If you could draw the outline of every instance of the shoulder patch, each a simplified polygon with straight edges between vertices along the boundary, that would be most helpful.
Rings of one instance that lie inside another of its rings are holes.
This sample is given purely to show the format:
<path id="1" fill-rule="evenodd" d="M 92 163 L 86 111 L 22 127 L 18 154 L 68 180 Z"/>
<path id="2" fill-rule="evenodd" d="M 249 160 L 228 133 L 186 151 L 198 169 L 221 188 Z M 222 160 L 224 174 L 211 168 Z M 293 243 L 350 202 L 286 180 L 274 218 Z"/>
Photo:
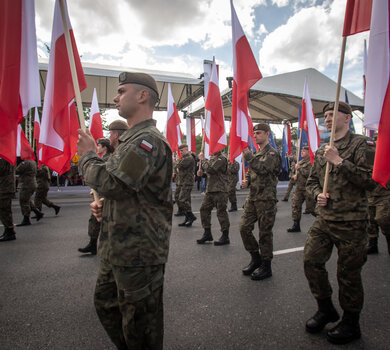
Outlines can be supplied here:
<path id="1" fill-rule="evenodd" d="M 269 152 L 269 155 L 274 156 L 275 154 L 275 152 Z"/>
<path id="2" fill-rule="evenodd" d="M 366 140 L 366 143 L 370 146 L 375 146 L 375 142 L 371 140 Z"/>
<path id="3" fill-rule="evenodd" d="M 151 151 L 153 147 L 154 146 L 147 141 L 146 140 L 142 140 L 139 146 L 149 152 L 151 152 Z"/>

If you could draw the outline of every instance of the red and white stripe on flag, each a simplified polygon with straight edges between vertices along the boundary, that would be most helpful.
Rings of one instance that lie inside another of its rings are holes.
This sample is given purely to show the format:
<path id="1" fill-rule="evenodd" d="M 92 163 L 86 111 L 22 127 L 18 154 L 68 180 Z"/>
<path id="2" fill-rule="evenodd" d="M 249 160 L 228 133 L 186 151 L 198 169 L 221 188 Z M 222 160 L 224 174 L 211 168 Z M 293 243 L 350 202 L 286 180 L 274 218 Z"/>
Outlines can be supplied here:
<path id="1" fill-rule="evenodd" d="M 169 143 L 173 152 L 178 152 L 178 148 L 181 144 L 182 133 L 180 127 L 181 121 L 174 101 L 171 89 L 171 85 L 172 84 L 168 83 L 167 109 L 167 121 L 165 131 L 165 136 Z"/>
<path id="2" fill-rule="evenodd" d="M 100 113 L 99 108 L 96 91 L 96 88 L 94 88 L 93 92 L 92 103 L 91 102 L 90 118 L 89 129 L 91 133 L 95 140 L 95 141 L 99 139 L 99 138 L 103 138 L 103 128 L 102 121 Z"/>
<path id="3" fill-rule="evenodd" d="M 52 34 L 50 55 L 44 100 L 41 124 L 41 132 L 39 141 L 41 145 L 42 155 L 41 162 L 58 173 L 61 174 L 70 169 L 70 162 L 77 151 L 77 143 L 78 137 L 77 130 L 80 126 L 75 107 L 74 100 L 75 94 L 73 86 L 69 61 L 66 46 L 63 25 L 60 10 L 59 1 L 56 0 L 54 14 Z M 86 83 L 66 5 L 66 1 L 64 0 L 66 15 L 76 68 L 80 91 L 86 89 Z"/>
<path id="4" fill-rule="evenodd" d="M 234 72 L 232 102 L 232 116 L 229 145 L 230 145 L 230 160 L 231 162 L 241 153 L 244 148 L 248 147 L 248 137 L 253 135 L 253 126 L 249 111 L 249 100 L 248 96 L 249 90 L 262 76 L 260 72 L 247 39 L 244 33 L 231 0 L 231 8 L 232 38 L 233 44 L 233 68 Z"/>
<path id="5" fill-rule="evenodd" d="M 35 156 L 34 152 L 31 147 L 20 125 L 18 125 L 17 138 L 17 143 L 16 152 L 17 156 L 21 158 L 23 160 L 35 160 Z"/>
<path id="6" fill-rule="evenodd" d="M 196 145 L 195 126 L 195 119 L 193 118 L 187 117 L 186 120 L 186 140 L 188 147 L 189 151 L 194 152 L 196 152 Z"/>
<path id="7" fill-rule="evenodd" d="M 320 138 L 316 122 L 314 116 L 313 108 L 309 92 L 308 85 L 307 77 L 306 76 L 303 93 L 302 108 L 302 113 L 301 117 L 300 128 L 307 131 L 308 136 L 309 150 L 311 163 L 313 163 L 315 154 L 320 144 Z"/>
<path id="8" fill-rule="evenodd" d="M 386 185 L 390 178 L 390 164 L 389 160 L 390 144 L 390 49 L 389 30 L 390 22 L 389 18 L 390 0 L 373 1 L 370 35 L 367 64 L 364 127 L 371 130 L 378 130 L 376 153 L 373 174 L 373 179 L 384 186 Z"/>
<path id="9" fill-rule="evenodd" d="M 205 106 L 205 111 L 208 111 L 207 117 L 208 119 L 206 123 L 210 125 L 209 134 L 209 148 L 211 155 L 226 147 L 227 145 L 227 139 L 225 130 L 223 109 L 219 86 L 217 69 L 214 57 L 213 61 L 211 74 Z"/>
<path id="10" fill-rule="evenodd" d="M 343 32 L 343 36 L 347 36 L 356 34 L 370 29 L 371 14 L 372 6 L 372 0 L 347 0 L 344 22 Z"/>

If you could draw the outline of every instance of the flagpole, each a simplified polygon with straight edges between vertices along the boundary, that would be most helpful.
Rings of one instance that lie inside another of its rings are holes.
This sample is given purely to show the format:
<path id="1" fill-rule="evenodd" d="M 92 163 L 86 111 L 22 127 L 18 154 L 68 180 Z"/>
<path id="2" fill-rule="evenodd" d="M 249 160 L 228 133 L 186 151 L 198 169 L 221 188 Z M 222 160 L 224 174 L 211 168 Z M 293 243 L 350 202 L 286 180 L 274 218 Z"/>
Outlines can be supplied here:
<path id="1" fill-rule="evenodd" d="M 86 130 L 85 121 L 82 106 L 82 102 L 79 84 L 77 74 L 71 42 L 67 20 L 66 12 L 65 11 L 64 0 L 59 0 L 61 14 L 64 32 L 66 45 L 71 72 L 72 79 L 75 95 L 78 112 L 78 115 L 80 124 L 80 128 L 84 131 Z M 92 190 L 94 199 L 97 203 L 99 200 L 99 195 L 93 188 Z"/>
<path id="2" fill-rule="evenodd" d="M 201 153 L 204 153 L 205 141 L 205 137 L 207 126 L 207 114 L 208 114 L 206 109 L 204 109 L 205 111 L 205 122 L 203 130 L 202 144 L 201 147 Z"/>
<path id="3" fill-rule="evenodd" d="M 329 144 L 330 147 L 333 147 L 334 143 L 335 131 L 335 127 L 339 104 L 339 99 L 343 69 L 344 59 L 345 55 L 346 43 L 347 37 L 345 36 L 343 37 L 339 68 L 337 85 L 336 94 L 335 105 L 334 103 L 333 119 L 332 123 L 330 139 Z M 325 174 L 323 190 L 323 194 L 326 195 L 327 191 L 329 178 L 330 164 L 331 163 L 327 162 Z"/>

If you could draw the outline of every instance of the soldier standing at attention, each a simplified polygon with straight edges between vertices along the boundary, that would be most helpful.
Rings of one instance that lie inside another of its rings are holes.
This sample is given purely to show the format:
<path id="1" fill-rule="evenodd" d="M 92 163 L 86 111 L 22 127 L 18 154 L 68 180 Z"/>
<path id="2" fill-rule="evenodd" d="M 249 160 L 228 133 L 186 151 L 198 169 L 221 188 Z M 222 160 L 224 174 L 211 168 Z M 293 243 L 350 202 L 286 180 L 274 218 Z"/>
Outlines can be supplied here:
<path id="1" fill-rule="evenodd" d="M 352 111 L 348 104 L 340 102 L 337 115 L 333 115 L 334 103 L 327 103 L 323 110 L 327 129 L 331 130 L 333 121 L 335 125 L 335 139 L 334 146 L 324 145 L 317 150 L 311 173 L 307 182 L 308 189 L 317 201 L 317 217 L 309 231 L 304 250 L 304 270 L 312 293 L 318 304 L 318 310 L 313 317 L 306 322 L 306 330 L 311 333 L 320 332 L 328 323 L 337 321 L 339 316 L 331 301 L 332 291 L 325 265 L 331 256 L 334 244 L 338 251 L 337 270 L 337 275 L 340 305 L 344 312 L 342 320 L 333 328 L 327 332 L 327 340 L 340 345 L 361 337 L 359 322 L 359 316 L 363 306 L 364 295 L 361 274 L 362 267 L 366 261 L 367 228 L 368 210 L 366 190 L 372 188 L 371 171 L 369 156 L 371 146 L 366 141 L 364 136 L 353 134 L 348 130 Z M 323 195 L 323 189 L 327 160 L 330 164 L 329 182 L 327 193 Z"/>
<path id="2" fill-rule="evenodd" d="M 235 160 L 234 159 L 233 163 L 228 162 L 228 170 L 229 182 L 228 197 L 231 204 L 231 209 L 230 207 L 229 212 L 232 212 L 237 211 L 237 207 L 236 186 L 239 179 L 239 174 L 240 167 L 239 163 Z"/>
<path id="3" fill-rule="evenodd" d="M 289 198 L 291 192 L 295 184 L 294 176 L 296 172 L 295 166 L 296 164 L 295 160 L 293 160 L 291 161 L 289 177 L 290 178 L 287 190 L 285 195 L 283 199 L 281 200 L 287 202 Z"/>
<path id="4" fill-rule="evenodd" d="M 42 210 L 42 203 L 48 207 L 54 209 L 56 215 L 58 214 L 61 208 L 50 201 L 47 196 L 50 186 L 50 181 L 51 177 L 49 168 L 45 165 L 43 163 L 40 168 L 37 169 L 36 182 L 37 180 L 37 188 L 35 194 L 34 203 L 36 208 L 40 211 Z"/>
<path id="5" fill-rule="evenodd" d="M 305 145 L 302 149 L 301 153 L 302 159 L 296 166 L 296 173 L 293 178 L 295 182 L 295 189 L 293 194 L 292 203 L 292 212 L 293 226 L 286 231 L 289 232 L 301 232 L 300 223 L 302 212 L 302 206 L 304 201 L 306 201 L 306 206 L 308 211 L 314 214 L 315 208 L 315 203 L 310 194 L 306 190 L 306 182 L 311 170 L 311 163 L 310 158 L 309 147 Z"/>
<path id="6" fill-rule="evenodd" d="M 207 176 L 207 184 L 205 197 L 203 199 L 200 209 L 201 221 L 204 232 L 203 236 L 197 240 L 197 244 L 203 244 L 208 241 L 213 241 L 213 237 L 211 231 L 211 213 L 213 208 L 216 207 L 217 211 L 217 215 L 221 228 L 222 234 L 219 240 L 214 242 L 215 246 L 230 244 L 229 235 L 229 230 L 230 224 L 227 211 L 228 193 L 228 159 L 219 151 L 210 156 L 210 160 L 207 160 L 202 152 L 198 155 L 201 162 L 201 168 L 203 168 Z"/>
<path id="7" fill-rule="evenodd" d="M 101 223 L 97 221 L 96 217 L 92 214 L 91 214 L 88 225 L 88 235 L 90 239 L 89 243 L 83 248 L 79 248 L 78 251 L 82 253 L 90 253 L 95 256 L 97 252 L 97 243 L 99 235 Z M 107 161 L 114 150 L 110 143 L 110 140 L 106 138 L 100 138 L 96 141 L 97 145 L 97 153 L 105 163 Z"/>
<path id="8" fill-rule="evenodd" d="M 15 188 L 15 170 L 14 166 L 4 159 L 0 158 L 0 220 L 4 227 L 4 233 L 0 237 L 0 242 L 8 241 L 16 239 L 13 222 L 12 211 L 12 199 L 14 198 Z"/>
<path id="9" fill-rule="evenodd" d="M 95 308 L 102 324 L 110 338 L 118 349 L 163 349 L 163 293 L 164 267 L 168 257 L 169 241 L 172 223 L 172 192 L 171 187 L 172 165 L 172 151 L 167 141 L 155 126 L 157 122 L 152 119 L 154 107 L 159 97 L 156 82 L 149 74 L 122 72 L 119 77 L 118 95 L 113 99 L 120 115 L 127 120 L 129 128 L 119 139 L 118 147 L 106 163 L 95 153 L 96 145 L 89 131 L 79 130 L 78 152 L 81 156 L 80 167 L 88 185 L 105 198 L 91 204 L 91 210 L 102 223 L 99 239 L 98 253 L 101 259 L 95 292 Z"/>
<path id="10" fill-rule="evenodd" d="M 179 146 L 179 151 L 182 157 L 176 165 L 176 180 L 180 183 L 181 187 L 180 194 L 177 200 L 178 207 L 184 212 L 185 218 L 184 222 L 178 225 L 181 226 L 190 227 L 197 218 L 195 216 L 192 212 L 191 203 L 191 192 L 193 188 L 194 184 L 194 180 L 195 160 L 190 151 L 188 151 L 188 147 L 185 143 Z"/>
<path id="11" fill-rule="evenodd" d="M 31 209 L 36 215 L 37 222 L 42 218 L 44 214 L 38 210 L 32 202 L 31 198 L 35 191 L 37 187 L 36 177 L 37 171 L 37 166 L 35 161 L 31 160 L 23 160 L 16 168 L 16 173 L 19 177 L 19 200 L 23 216 L 23 219 L 21 223 L 16 226 L 22 226 L 31 225 L 30 218 Z"/>
<path id="12" fill-rule="evenodd" d="M 246 200 L 240 222 L 240 232 L 245 249 L 251 254 L 251 261 L 242 271 L 244 275 L 251 275 L 251 280 L 262 280 L 272 276 L 271 263 L 273 256 L 273 235 L 272 230 L 274 223 L 277 209 L 276 188 L 281 167 L 281 158 L 278 152 L 268 144 L 268 140 L 271 130 L 268 124 L 262 123 L 253 127 L 255 141 L 259 146 L 259 150 L 254 154 L 247 148 L 243 149 L 243 154 L 249 165 L 249 170 L 246 176 L 247 180 L 243 180 L 243 188 L 249 187 L 249 194 Z M 257 221 L 259 228 L 259 241 L 257 241 L 252 232 Z"/>

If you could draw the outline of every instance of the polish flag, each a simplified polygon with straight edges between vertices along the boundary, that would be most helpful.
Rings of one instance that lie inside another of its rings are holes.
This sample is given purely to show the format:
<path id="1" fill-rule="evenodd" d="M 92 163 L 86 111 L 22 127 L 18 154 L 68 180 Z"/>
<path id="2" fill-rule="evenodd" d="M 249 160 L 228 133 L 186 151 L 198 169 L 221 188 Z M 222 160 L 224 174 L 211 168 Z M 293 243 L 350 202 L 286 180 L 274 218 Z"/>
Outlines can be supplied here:
<path id="1" fill-rule="evenodd" d="M 35 106 L 40 106 L 40 93 L 36 39 L 35 21 L 34 0 L 0 0 L 0 126 L 0 156 L 14 165 L 16 160 L 17 127 L 27 113 L 29 109 Z"/>
<path id="2" fill-rule="evenodd" d="M 23 160 L 35 160 L 35 155 L 20 125 L 20 123 L 17 128 L 17 134 L 16 153 L 17 157 L 19 157 Z"/>
<path id="3" fill-rule="evenodd" d="M 343 37 L 356 34 L 370 29 L 370 25 L 372 6 L 372 0 L 347 0 L 344 23 L 343 33 Z"/>
<path id="4" fill-rule="evenodd" d="M 373 179 L 384 186 L 390 178 L 390 163 L 389 159 L 390 145 L 390 52 L 389 29 L 390 22 L 389 18 L 390 0 L 373 1 L 373 3 L 367 65 L 365 105 L 364 127 L 371 130 L 378 130 L 378 134 L 376 152 L 373 174 Z"/>
<path id="5" fill-rule="evenodd" d="M 103 128 L 102 121 L 99 109 L 96 91 L 94 87 L 92 102 L 91 104 L 90 117 L 89 129 L 91 133 L 95 140 L 95 141 L 99 139 L 99 138 L 103 138 Z"/>
<path id="6" fill-rule="evenodd" d="M 291 135 L 291 128 L 290 124 L 286 124 L 285 127 L 284 132 L 286 136 L 287 148 L 287 154 L 290 155 L 292 154 L 292 150 Z"/>
<path id="7" fill-rule="evenodd" d="M 187 117 L 186 120 L 186 140 L 188 147 L 189 151 L 194 152 L 196 152 L 196 145 L 195 126 L 195 120 L 196 119 Z"/>
<path id="8" fill-rule="evenodd" d="M 66 47 L 65 38 L 59 3 L 60 1 L 56 0 L 55 7 L 48 72 L 46 80 L 46 85 L 41 124 L 41 130 L 39 142 L 42 148 L 42 155 L 41 162 L 58 173 L 61 174 L 70 169 L 70 162 L 77 151 L 77 143 L 78 137 L 77 130 L 80 126 L 75 107 L 74 100 L 75 94 L 73 86 L 69 61 Z M 64 1 L 66 14 L 80 89 L 80 91 L 86 88 L 86 83 L 67 10 L 66 2 Z"/>
<path id="9" fill-rule="evenodd" d="M 211 76 L 209 84 L 207 97 L 206 99 L 205 110 L 209 112 L 207 116 L 208 120 L 206 122 L 210 126 L 208 131 L 209 147 L 210 153 L 213 154 L 219 151 L 227 146 L 227 139 L 225 129 L 224 121 L 224 117 L 218 79 L 217 69 L 215 61 L 214 57 L 212 67 Z"/>
<path id="10" fill-rule="evenodd" d="M 302 112 L 300 124 L 300 129 L 307 131 L 308 137 L 309 148 L 310 156 L 311 163 L 313 164 L 315 154 L 320 144 L 320 138 L 316 122 L 315 121 L 313 109 L 308 87 L 307 77 L 306 76 L 303 93 L 302 108 Z"/>
<path id="11" fill-rule="evenodd" d="M 367 68 L 367 60 L 368 56 L 367 51 L 367 44 L 365 39 L 364 42 L 364 47 L 363 64 L 363 101 L 365 100 L 366 90 L 366 86 Z"/>
<path id="12" fill-rule="evenodd" d="M 248 147 L 249 136 L 253 136 L 253 127 L 249 109 L 249 99 L 248 97 L 249 89 L 262 77 L 251 49 L 240 23 L 231 0 L 230 2 L 231 6 L 232 37 L 233 45 L 233 68 L 234 72 L 233 83 L 232 106 L 232 116 L 229 145 L 230 143 L 230 160 L 231 162 L 241 153 L 244 148 Z"/>
<path id="13" fill-rule="evenodd" d="M 170 145 L 173 152 L 178 152 L 180 156 L 179 148 L 178 148 L 181 144 L 182 133 L 180 127 L 181 122 L 174 100 L 172 94 L 171 88 L 171 84 L 168 82 L 168 87 L 167 110 L 167 121 L 165 130 L 164 135 L 168 141 Z"/>

